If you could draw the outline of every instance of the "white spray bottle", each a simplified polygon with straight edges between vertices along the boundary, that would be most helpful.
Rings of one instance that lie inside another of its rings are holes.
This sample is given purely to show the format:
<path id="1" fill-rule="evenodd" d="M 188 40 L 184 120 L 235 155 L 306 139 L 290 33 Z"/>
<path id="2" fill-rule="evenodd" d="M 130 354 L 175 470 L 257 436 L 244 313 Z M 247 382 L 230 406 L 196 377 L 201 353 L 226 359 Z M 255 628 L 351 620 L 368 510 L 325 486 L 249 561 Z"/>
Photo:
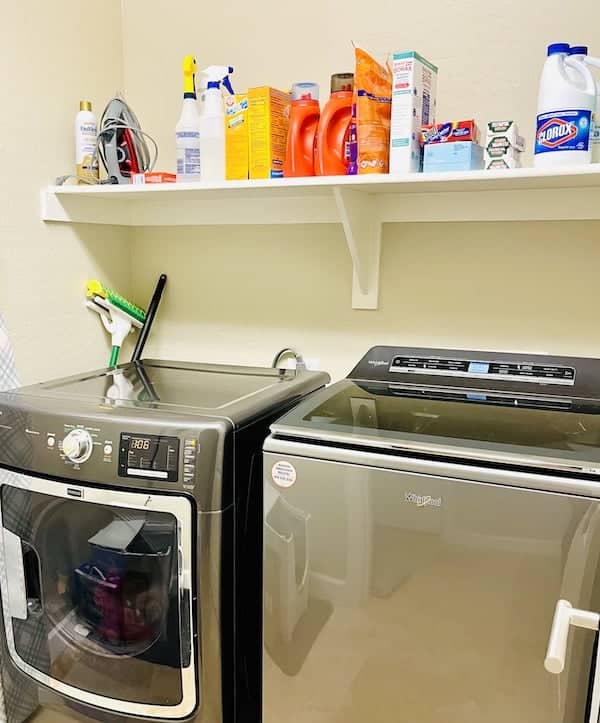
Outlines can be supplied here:
<path id="1" fill-rule="evenodd" d="M 196 62 L 193 56 L 189 55 L 184 58 L 183 64 L 184 86 L 183 105 L 180 118 L 176 126 L 176 143 L 177 177 L 178 182 L 200 181 L 201 175 L 200 119 L 198 108 L 195 84 Z"/>
<path id="2" fill-rule="evenodd" d="M 225 180 L 225 118 L 224 103 L 221 88 L 221 82 L 232 96 L 233 92 L 229 78 L 229 74 L 233 72 L 233 66 L 209 66 L 202 73 L 207 76 L 207 88 L 203 95 L 204 101 L 203 111 L 200 116 L 200 143 L 202 162 L 201 177 L 203 181 L 216 182 L 221 182 Z"/>

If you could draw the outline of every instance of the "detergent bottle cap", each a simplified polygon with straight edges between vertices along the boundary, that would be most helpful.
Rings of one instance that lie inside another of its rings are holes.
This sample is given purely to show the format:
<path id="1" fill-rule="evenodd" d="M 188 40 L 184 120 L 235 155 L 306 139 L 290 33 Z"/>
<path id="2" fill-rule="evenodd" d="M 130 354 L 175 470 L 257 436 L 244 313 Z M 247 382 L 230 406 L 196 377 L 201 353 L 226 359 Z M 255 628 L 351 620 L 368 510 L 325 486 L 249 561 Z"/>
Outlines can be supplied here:
<path id="1" fill-rule="evenodd" d="M 338 73 L 332 75 L 330 89 L 331 93 L 340 92 L 348 92 L 353 90 L 354 80 L 354 73 Z"/>
<path id="2" fill-rule="evenodd" d="M 547 51 L 547 55 L 549 56 L 557 54 L 568 54 L 570 50 L 570 47 L 568 43 L 554 43 L 549 45 Z"/>
<path id="3" fill-rule="evenodd" d="M 569 55 L 588 55 L 588 46 L 580 45 L 582 46 L 571 46 L 569 50 Z"/>
<path id="4" fill-rule="evenodd" d="M 216 89 L 220 89 L 221 83 L 232 96 L 234 93 L 229 77 L 230 74 L 234 72 L 234 68 L 231 66 L 226 66 L 214 65 L 202 70 L 203 74 L 207 76 L 207 90 Z"/>
<path id="5" fill-rule="evenodd" d="M 310 100 L 319 101 L 319 87 L 317 83 L 311 82 L 299 82 L 292 85 L 292 101 L 303 100 Z"/>
<path id="6" fill-rule="evenodd" d="M 80 101 L 80 111 L 92 111 L 92 102 L 88 101 L 83 100 L 85 101 Z"/>

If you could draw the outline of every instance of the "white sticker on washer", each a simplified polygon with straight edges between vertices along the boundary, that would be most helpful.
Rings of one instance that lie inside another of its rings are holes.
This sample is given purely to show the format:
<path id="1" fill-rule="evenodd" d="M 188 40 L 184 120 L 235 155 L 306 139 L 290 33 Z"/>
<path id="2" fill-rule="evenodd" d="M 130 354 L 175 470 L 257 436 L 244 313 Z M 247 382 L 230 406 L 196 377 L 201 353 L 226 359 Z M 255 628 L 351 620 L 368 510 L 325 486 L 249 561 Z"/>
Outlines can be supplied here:
<path id="1" fill-rule="evenodd" d="M 296 481 L 296 469 L 291 463 L 283 461 L 279 461 L 272 466 L 272 478 L 275 484 L 281 487 L 287 488 L 292 486 Z"/>

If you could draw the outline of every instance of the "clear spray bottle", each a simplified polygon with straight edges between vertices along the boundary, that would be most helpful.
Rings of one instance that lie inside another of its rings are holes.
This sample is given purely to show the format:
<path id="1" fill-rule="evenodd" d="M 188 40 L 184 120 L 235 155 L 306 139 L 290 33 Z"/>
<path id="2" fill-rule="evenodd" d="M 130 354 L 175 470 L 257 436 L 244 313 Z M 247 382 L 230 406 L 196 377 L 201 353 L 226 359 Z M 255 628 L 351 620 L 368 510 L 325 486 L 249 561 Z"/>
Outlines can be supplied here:
<path id="1" fill-rule="evenodd" d="M 207 67 L 202 73 L 207 77 L 207 88 L 203 95 L 204 101 L 203 109 L 200 118 L 200 145 L 202 161 L 201 177 L 203 181 L 214 182 L 221 182 L 225 180 L 226 165 L 225 160 L 225 112 L 221 84 L 233 95 L 233 90 L 228 75 L 234 71 L 233 67 L 216 65 Z"/>
<path id="2" fill-rule="evenodd" d="M 200 119 L 198 108 L 195 84 L 196 62 L 193 56 L 189 55 L 184 57 L 183 66 L 184 88 L 182 111 L 176 127 L 176 142 L 177 182 L 184 182 L 199 181 L 201 177 Z"/>

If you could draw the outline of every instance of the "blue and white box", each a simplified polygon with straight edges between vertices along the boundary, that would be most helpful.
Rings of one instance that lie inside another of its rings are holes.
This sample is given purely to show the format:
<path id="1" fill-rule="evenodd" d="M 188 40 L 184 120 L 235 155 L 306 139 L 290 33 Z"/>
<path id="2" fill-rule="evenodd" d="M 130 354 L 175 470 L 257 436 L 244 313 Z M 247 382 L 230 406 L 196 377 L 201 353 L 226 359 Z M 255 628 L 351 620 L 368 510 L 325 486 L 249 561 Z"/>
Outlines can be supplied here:
<path id="1" fill-rule="evenodd" d="M 426 145 L 424 149 L 423 172 L 438 172 L 461 171 L 480 170 L 484 168 L 484 150 L 482 146 L 471 141 Z"/>

